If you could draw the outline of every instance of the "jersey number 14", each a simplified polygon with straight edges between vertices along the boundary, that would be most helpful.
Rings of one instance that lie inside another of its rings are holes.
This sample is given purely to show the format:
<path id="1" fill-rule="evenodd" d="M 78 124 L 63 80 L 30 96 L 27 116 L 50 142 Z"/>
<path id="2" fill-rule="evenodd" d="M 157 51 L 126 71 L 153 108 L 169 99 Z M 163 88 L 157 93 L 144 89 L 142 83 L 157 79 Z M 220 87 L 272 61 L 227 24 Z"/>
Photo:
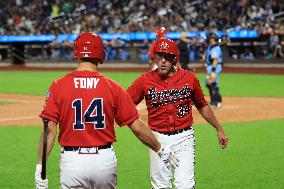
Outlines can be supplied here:
<path id="1" fill-rule="evenodd" d="M 94 124 L 94 128 L 97 129 L 104 129 L 105 127 L 105 116 L 103 113 L 103 99 L 99 98 L 96 98 L 92 100 L 84 114 L 83 116 L 82 111 L 82 99 L 77 99 L 73 101 L 72 106 L 75 110 L 75 121 L 73 124 L 74 131 L 75 130 L 84 130 L 85 128 L 85 124 L 83 123 L 90 123 Z M 94 113 L 94 112 L 96 112 L 95 116 Z"/>

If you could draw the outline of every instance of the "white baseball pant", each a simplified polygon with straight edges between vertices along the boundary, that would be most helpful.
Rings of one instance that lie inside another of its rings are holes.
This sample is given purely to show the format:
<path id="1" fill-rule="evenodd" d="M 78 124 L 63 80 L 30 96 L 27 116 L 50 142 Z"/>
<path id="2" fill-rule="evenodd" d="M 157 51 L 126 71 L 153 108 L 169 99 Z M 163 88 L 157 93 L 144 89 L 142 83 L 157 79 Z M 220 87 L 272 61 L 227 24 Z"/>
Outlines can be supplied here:
<path id="1" fill-rule="evenodd" d="M 117 161 L 115 153 L 113 147 L 110 148 L 97 150 L 97 154 L 81 154 L 80 155 L 79 151 L 64 151 L 64 149 L 61 150 L 60 167 L 60 188 L 63 189 L 115 189 L 117 180 Z"/>
<path id="2" fill-rule="evenodd" d="M 173 182 L 176 189 L 194 189 L 195 182 L 194 175 L 195 153 L 195 145 L 194 130 L 193 128 L 190 130 L 184 131 L 180 133 L 173 135 L 167 135 L 163 134 L 153 131 L 153 132 L 158 139 L 162 145 L 170 145 L 172 150 L 176 153 L 177 158 L 180 160 L 179 165 L 174 171 L 173 169 L 175 181 Z M 150 170 L 151 182 L 153 189 L 172 189 L 172 182 L 173 178 L 172 171 L 168 170 L 165 164 L 159 157 L 155 152 L 150 149 Z"/>

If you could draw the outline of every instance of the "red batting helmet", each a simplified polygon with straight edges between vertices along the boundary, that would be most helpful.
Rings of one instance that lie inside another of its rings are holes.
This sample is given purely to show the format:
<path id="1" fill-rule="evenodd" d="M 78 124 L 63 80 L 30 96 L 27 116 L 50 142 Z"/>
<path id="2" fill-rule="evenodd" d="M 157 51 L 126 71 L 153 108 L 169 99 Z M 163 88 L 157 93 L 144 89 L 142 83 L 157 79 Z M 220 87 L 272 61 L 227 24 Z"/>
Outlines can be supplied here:
<path id="1" fill-rule="evenodd" d="M 83 32 L 77 37 L 74 43 L 73 51 L 75 59 L 86 58 L 94 58 L 99 59 L 100 63 L 103 63 L 105 58 L 105 51 L 103 42 L 100 36 L 94 33 L 90 32 Z"/>
<path id="2" fill-rule="evenodd" d="M 164 38 L 162 39 L 158 39 L 155 46 L 154 51 L 154 53 L 165 53 L 175 55 L 175 57 L 173 61 L 171 62 L 174 64 L 176 64 L 178 62 L 179 56 L 179 50 L 175 42 L 174 41 L 169 39 Z"/>
<path id="3" fill-rule="evenodd" d="M 160 38 L 165 36 L 167 32 L 168 31 L 164 28 L 166 27 L 159 27 L 161 28 L 157 28 L 155 32 L 158 39 L 160 39 Z"/>

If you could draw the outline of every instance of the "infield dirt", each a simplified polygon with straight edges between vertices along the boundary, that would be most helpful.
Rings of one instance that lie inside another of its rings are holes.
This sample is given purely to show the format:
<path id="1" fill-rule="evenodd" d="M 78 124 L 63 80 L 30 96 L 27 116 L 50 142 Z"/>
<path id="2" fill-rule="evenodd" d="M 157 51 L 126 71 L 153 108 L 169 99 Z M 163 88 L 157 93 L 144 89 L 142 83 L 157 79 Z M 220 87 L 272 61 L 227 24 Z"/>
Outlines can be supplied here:
<path id="1" fill-rule="evenodd" d="M 213 109 L 216 116 L 221 123 L 228 122 L 241 122 L 261 120 L 266 120 L 284 118 L 284 98 L 253 97 L 223 97 L 223 106 L 217 109 Z M 4 126 L 15 125 L 19 126 L 32 125 L 42 125 L 41 120 L 38 116 L 43 108 L 45 97 L 41 96 L 22 95 L 16 94 L 0 94 L 0 101 L 6 101 L 12 103 L 4 104 L 0 105 L 0 126 Z M 144 100 L 137 107 L 141 116 L 141 118 L 147 121 L 147 112 Z M 194 107 L 193 110 L 194 124 L 205 123 L 206 121 L 199 115 L 197 110 Z"/>

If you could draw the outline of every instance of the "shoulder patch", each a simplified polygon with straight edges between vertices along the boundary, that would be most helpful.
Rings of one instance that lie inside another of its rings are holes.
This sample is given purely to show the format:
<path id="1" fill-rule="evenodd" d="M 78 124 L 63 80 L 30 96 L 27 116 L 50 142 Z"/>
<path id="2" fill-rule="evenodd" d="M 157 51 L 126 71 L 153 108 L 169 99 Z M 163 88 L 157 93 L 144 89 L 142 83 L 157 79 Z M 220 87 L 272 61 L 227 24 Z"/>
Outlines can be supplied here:
<path id="1" fill-rule="evenodd" d="M 43 111 L 44 111 L 47 105 L 48 100 L 51 95 L 51 92 L 49 90 L 46 96 L 45 101 L 43 108 L 42 112 Z"/>
<path id="2" fill-rule="evenodd" d="M 49 90 L 46 97 L 47 97 L 47 98 L 51 96 L 51 92 Z"/>

